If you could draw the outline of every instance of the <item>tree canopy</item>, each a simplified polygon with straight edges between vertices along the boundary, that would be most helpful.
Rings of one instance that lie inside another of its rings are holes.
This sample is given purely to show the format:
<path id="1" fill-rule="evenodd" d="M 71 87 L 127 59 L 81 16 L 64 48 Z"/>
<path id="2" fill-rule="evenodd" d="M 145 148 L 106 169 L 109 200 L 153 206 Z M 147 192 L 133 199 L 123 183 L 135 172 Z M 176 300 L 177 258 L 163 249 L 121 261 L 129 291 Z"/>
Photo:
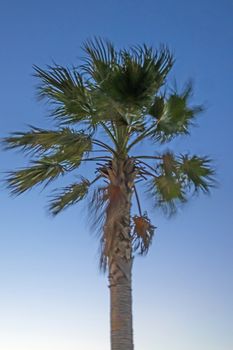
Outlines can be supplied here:
<path id="1" fill-rule="evenodd" d="M 103 207 L 112 203 L 119 195 L 119 188 L 113 186 L 111 180 L 115 160 L 131 158 L 135 175 L 133 190 L 138 206 L 138 214 L 132 218 L 132 236 L 135 250 L 142 254 L 147 252 L 155 229 L 147 215 L 141 207 L 137 186 L 144 182 L 155 206 L 164 208 L 168 213 L 174 213 L 179 203 L 185 203 L 192 194 L 202 192 L 207 193 L 214 184 L 214 171 L 209 157 L 186 154 L 176 154 L 171 150 L 161 151 L 161 146 L 181 135 L 188 135 L 197 115 L 203 110 L 202 106 L 191 105 L 192 85 L 188 83 L 182 91 L 170 87 L 167 78 L 175 59 L 167 46 L 162 46 L 157 50 L 145 45 L 117 50 L 111 42 L 96 38 L 85 42 L 83 46 L 84 56 L 79 66 L 69 68 L 54 64 L 44 69 L 34 65 L 34 74 L 38 81 L 38 96 L 49 103 L 51 117 L 54 121 L 54 129 L 49 130 L 31 126 L 28 131 L 13 133 L 2 141 L 6 149 L 20 149 L 30 157 L 29 166 L 8 173 L 6 181 L 12 194 L 19 195 L 39 184 L 47 185 L 59 177 L 71 172 L 78 176 L 73 183 L 57 191 L 50 203 L 49 210 L 54 215 L 87 197 L 90 192 L 97 207 Z M 84 177 L 79 171 L 85 162 L 96 162 L 96 172 L 89 178 Z M 142 142 L 149 141 L 148 150 L 150 154 L 135 154 L 135 147 Z"/>

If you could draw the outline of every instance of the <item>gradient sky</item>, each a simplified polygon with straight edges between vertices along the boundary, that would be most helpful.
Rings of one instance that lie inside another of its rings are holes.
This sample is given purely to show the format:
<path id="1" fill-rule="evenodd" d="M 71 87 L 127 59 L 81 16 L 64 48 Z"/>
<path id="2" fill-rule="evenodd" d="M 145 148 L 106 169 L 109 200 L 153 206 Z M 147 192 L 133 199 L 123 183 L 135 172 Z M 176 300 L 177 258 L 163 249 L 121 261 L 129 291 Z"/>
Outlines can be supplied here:
<path id="1" fill-rule="evenodd" d="M 232 181 L 233 177 L 232 142 L 233 20 L 233 0 L 214 1 L 210 0 L 187 1 L 183 0 L 110 0 L 22 1 L 0 0 L 0 28 L 1 126 L 0 137 L 5 136 L 12 130 L 24 130 L 27 124 L 43 127 L 49 125 L 46 106 L 36 101 L 35 94 L 36 81 L 32 76 L 32 65 L 36 64 L 42 67 L 55 61 L 63 65 L 76 64 L 78 56 L 82 55 L 80 45 L 85 39 L 98 35 L 111 39 L 118 47 L 147 42 L 155 47 L 166 42 L 176 55 L 176 63 L 171 75 L 182 86 L 188 78 L 194 78 L 195 100 L 206 105 L 207 110 L 199 119 L 199 128 L 193 128 L 191 137 L 177 140 L 174 144 L 178 152 L 190 150 L 194 153 L 210 155 L 214 159 L 218 172 L 219 188 L 213 191 L 211 196 L 195 198 L 172 219 L 168 220 L 158 211 L 149 210 L 154 224 L 158 227 L 153 246 L 146 258 L 137 258 L 134 267 L 134 316 L 135 350 L 233 350 L 233 229 Z M 47 193 L 36 190 L 15 199 L 10 198 L 6 190 L 2 189 L 0 207 L 0 350 L 109 350 L 109 299 L 106 277 L 98 272 L 98 242 L 88 228 L 84 205 L 71 208 L 53 220 L 46 212 Z M 11 152 L 1 152 L 0 172 L 23 165 L 22 155 Z"/>

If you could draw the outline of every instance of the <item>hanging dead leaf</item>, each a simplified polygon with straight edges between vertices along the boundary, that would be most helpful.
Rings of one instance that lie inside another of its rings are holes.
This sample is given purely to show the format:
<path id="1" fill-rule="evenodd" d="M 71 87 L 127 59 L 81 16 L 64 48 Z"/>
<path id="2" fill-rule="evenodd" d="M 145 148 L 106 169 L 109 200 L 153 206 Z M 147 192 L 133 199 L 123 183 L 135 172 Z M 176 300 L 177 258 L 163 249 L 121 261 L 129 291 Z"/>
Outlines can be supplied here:
<path id="1" fill-rule="evenodd" d="M 144 216 L 134 216 L 133 218 L 134 224 L 133 239 L 134 251 L 139 250 L 139 254 L 146 254 L 150 245 L 151 244 L 154 233 L 155 227 L 151 224 L 150 220 L 147 216 L 147 214 L 142 215 Z"/>

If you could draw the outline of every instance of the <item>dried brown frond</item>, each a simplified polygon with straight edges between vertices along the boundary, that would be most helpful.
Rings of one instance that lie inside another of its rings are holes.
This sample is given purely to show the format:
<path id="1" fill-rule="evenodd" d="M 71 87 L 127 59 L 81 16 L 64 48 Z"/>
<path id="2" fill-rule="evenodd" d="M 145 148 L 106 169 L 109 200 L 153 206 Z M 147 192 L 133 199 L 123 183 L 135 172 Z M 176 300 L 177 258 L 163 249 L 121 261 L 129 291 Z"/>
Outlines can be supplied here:
<path id="1" fill-rule="evenodd" d="M 156 227 L 151 224 L 151 222 L 146 213 L 144 215 L 140 216 L 134 216 L 133 219 L 134 224 L 133 233 L 133 241 L 134 251 L 139 251 L 139 255 L 140 253 L 142 255 L 147 253 L 150 245 L 152 243 L 152 239 L 154 234 L 155 228 Z"/>

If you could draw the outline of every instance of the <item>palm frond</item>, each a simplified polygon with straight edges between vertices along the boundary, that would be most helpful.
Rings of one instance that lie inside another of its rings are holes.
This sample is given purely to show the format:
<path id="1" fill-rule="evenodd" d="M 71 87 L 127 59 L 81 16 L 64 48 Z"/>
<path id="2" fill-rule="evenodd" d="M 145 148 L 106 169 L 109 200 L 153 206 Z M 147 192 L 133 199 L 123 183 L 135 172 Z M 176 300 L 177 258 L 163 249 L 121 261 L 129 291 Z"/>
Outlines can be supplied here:
<path id="1" fill-rule="evenodd" d="M 211 160 L 207 157 L 199 157 L 195 155 L 193 156 L 185 155 L 181 155 L 179 158 L 180 166 L 180 170 L 183 174 L 186 182 L 188 186 L 194 187 L 194 191 L 197 192 L 200 190 L 204 192 L 204 193 L 208 193 L 211 187 L 215 186 L 216 183 L 214 179 L 215 172 L 211 165 Z"/>
<path id="2" fill-rule="evenodd" d="M 49 211 L 54 215 L 56 215 L 71 205 L 73 205 L 85 198 L 88 192 L 89 186 L 90 186 L 90 182 L 86 179 L 83 178 L 81 182 L 79 183 L 75 183 L 62 189 L 62 191 L 55 196 L 53 198 L 50 202 Z"/>
<path id="3" fill-rule="evenodd" d="M 139 110 L 146 105 L 151 104 L 153 96 L 164 83 L 167 75 L 173 64 L 173 57 L 167 47 L 161 47 L 160 50 L 154 51 L 152 48 L 145 45 L 132 47 L 128 50 L 124 49 L 117 52 L 111 42 L 96 38 L 85 43 L 83 48 L 86 54 L 85 63 L 82 67 L 94 82 L 94 95 L 97 103 L 94 103 L 95 107 L 100 103 L 105 106 L 104 110 L 108 111 L 112 111 L 115 107 L 119 117 L 121 108 L 123 116 L 127 112 Z M 103 107 L 99 109 L 103 111 Z"/>
<path id="4" fill-rule="evenodd" d="M 126 50 L 121 50 L 119 53 L 120 59 L 117 68 L 110 72 L 105 80 L 101 83 L 101 90 L 103 91 L 113 100 L 132 110 L 137 110 L 150 104 L 155 94 L 164 83 L 166 75 L 172 66 L 173 62 L 172 56 L 168 49 L 163 49 L 159 52 L 154 53 L 152 49 L 145 46 Z"/>
<path id="5" fill-rule="evenodd" d="M 117 53 L 113 45 L 110 41 L 95 37 L 93 40 L 87 40 L 83 45 L 83 49 L 86 55 L 87 55 L 84 59 L 84 63 L 81 67 L 85 73 L 86 73 L 93 79 L 96 84 L 100 84 L 107 78 L 109 74 L 117 65 Z"/>
<path id="6" fill-rule="evenodd" d="M 88 154 L 92 149 L 92 141 L 90 136 L 82 131 L 78 132 L 69 128 L 63 128 L 56 131 L 52 130 L 46 130 L 34 127 L 31 127 L 31 130 L 28 132 L 14 132 L 11 136 L 4 139 L 3 142 L 5 149 L 11 149 L 18 148 L 24 151 L 32 152 L 33 155 L 49 154 L 50 160 L 56 161 L 58 162 L 67 161 L 73 164 L 79 164 L 84 154 Z"/>
<path id="7" fill-rule="evenodd" d="M 167 151 L 161 155 L 161 161 L 158 166 L 159 167 L 161 168 L 163 174 L 168 176 L 177 175 L 178 171 L 178 163 L 176 158 L 172 152 L 171 151 Z"/>
<path id="8" fill-rule="evenodd" d="M 12 194 L 17 195 L 21 194 L 35 186 L 44 182 L 46 187 L 50 182 L 54 180 L 59 176 L 65 174 L 65 169 L 60 163 L 54 162 L 46 158 L 45 159 L 38 161 L 33 162 L 33 166 L 8 173 L 8 177 L 6 179 L 7 185 L 10 190 Z"/>
<path id="9" fill-rule="evenodd" d="M 180 203 L 184 203 L 186 200 L 185 192 L 181 184 L 178 180 L 176 176 L 161 175 L 151 181 L 150 189 L 155 201 L 156 206 L 161 207 L 164 211 L 170 215 L 176 212 L 177 206 Z"/>
<path id="10" fill-rule="evenodd" d="M 79 72 L 74 69 L 72 71 L 68 68 L 56 65 L 54 67 L 48 66 L 47 70 L 44 70 L 34 65 L 35 75 L 40 81 L 38 88 L 38 97 L 48 99 L 52 106 L 51 115 L 58 119 L 61 124 L 77 123 L 84 120 L 87 121 L 90 116 L 93 112 L 90 89 Z"/>
<path id="11" fill-rule="evenodd" d="M 212 161 L 206 157 L 202 157 L 185 155 L 175 156 L 171 151 L 167 151 L 162 154 L 161 153 L 159 162 L 155 167 L 155 171 L 156 175 L 153 174 L 152 179 L 149 183 L 149 187 L 150 195 L 154 198 L 156 205 L 160 207 L 170 214 L 175 213 L 178 205 L 186 202 L 189 196 L 200 191 L 208 193 L 211 187 L 214 187 L 216 183 L 214 178 L 215 172 L 211 165 Z"/>
<path id="12" fill-rule="evenodd" d="M 121 125 L 125 126 L 128 125 L 125 106 L 123 106 L 117 101 L 113 99 L 106 93 L 102 90 L 97 87 L 92 91 L 92 97 L 93 103 L 95 107 L 95 114 L 92 115 L 91 121 L 93 126 L 97 126 L 103 122 L 114 122 L 116 126 Z"/>
<path id="13" fill-rule="evenodd" d="M 174 137 L 180 134 L 189 134 L 189 128 L 193 123 L 196 115 L 203 111 L 203 107 L 199 105 L 200 106 L 190 106 L 189 101 L 192 94 L 192 85 L 188 84 L 185 88 L 183 92 L 180 94 L 176 91 L 173 92 L 167 97 L 160 96 L 155 98 L 154 102 L 148 111 L 149 115 L 150 115 L 156 119 L 156 123 L 152 137 L 161 142 L 165 142 L 170 140 Z"/>

